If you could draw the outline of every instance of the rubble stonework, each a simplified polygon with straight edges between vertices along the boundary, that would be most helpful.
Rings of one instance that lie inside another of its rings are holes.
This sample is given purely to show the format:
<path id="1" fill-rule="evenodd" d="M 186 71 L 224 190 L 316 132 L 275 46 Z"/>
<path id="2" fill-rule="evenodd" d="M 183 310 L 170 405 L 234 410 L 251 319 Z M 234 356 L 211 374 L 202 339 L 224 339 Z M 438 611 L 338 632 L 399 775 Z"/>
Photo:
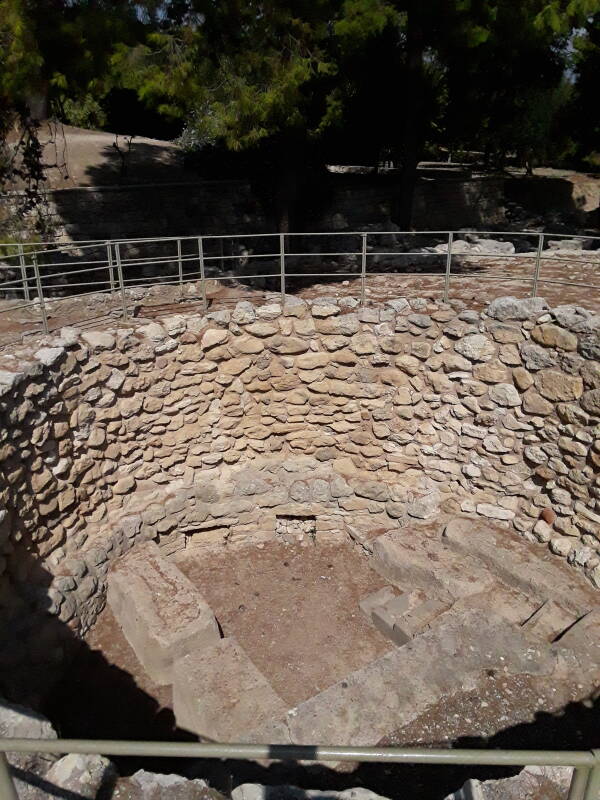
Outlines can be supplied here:
<path id="1" fill-rule="evenodd" d="M 0 624 L 12 643 L 9 651 L 2 642 L 3 667 L 30 681 L 25 665 L 57 664 L 69 638 L 84 635 L 105 605 L 108 564 L 139 540 L 155 540 L 167 555 L 186 547 L 239 546 L 277 536 L 278 518 L 314 519 L 315 536 L 341 536 L 346 529 L 368 550 L 368 528 L 393 528 L 463 511 L 515 529 L 527 539 L 543 543 L 600 587 L 600 406 L 600 318 L 576 306 L 549 309 L 543 300 L 497 299 L 484 314 L 400 298 L 375 309 L 329 298 L 311 303 L 288 296 L 284 305 L 239 303 L 235 310 L 130 321 L 127 328 L 97 331 L 69 329 L 5 351 L 0 358 L 0 492 Z"/>

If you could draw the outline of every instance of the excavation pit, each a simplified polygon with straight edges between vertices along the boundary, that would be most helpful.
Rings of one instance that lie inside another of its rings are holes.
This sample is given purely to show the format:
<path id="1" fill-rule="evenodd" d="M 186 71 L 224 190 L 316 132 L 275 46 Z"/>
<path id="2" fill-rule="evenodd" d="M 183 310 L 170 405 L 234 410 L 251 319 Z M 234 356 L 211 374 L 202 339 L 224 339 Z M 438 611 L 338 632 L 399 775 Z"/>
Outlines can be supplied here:
<path id="1" fill-rule="evenodd" d="M 598 681 L 598 596 L 600 557 L 598 345 L 600 320 L 580 308 L 549 309 L 543 301 L 496 300 L 484 315 L 400 298 L 384 307 L 359 309 L 329 298 L 311 305 L 291 298 L 282 306 L 241 304 L 232 312 L 128 321 L 129 329 L 78 332 L 68 328 L 33 351 L 23 347 L 0 358 L 3 415 L 2 622 L 12 639 L 4 651 L 3 692 L 10 698 L 42 707 L 68 665 L 74 641 L 99 649 L 105 661 L 134 679 L 186 735 L 244 741 L 375 744 L 460 692 L 476 692 L 491 673 L 535 681 L 541 692 L 575 679 L 583 697 Z M 138 575 L 111 588 L 118 574 L 137 561 Z M 144 554 L 156 561 L 152 579 Z"/>

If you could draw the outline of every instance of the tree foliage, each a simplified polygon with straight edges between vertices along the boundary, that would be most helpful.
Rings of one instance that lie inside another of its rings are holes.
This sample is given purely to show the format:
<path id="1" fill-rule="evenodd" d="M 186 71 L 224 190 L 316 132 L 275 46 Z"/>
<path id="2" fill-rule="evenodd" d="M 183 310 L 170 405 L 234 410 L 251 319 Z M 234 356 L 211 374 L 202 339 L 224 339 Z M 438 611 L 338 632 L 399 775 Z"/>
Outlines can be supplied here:
<path id="1" fill-rule="evenodd" d="M 252 160 L 271 179 L 271 194 L 281 226 L 289 225 L 295 191 L 307 173 L 307 165 L 343 160 L 374 162 L 387 153 L 404 168 L 398 217 L 409 225 L 417 162 L 428 147 L 483 151 L 490 167 L 503 168 L 509 155 L 529 167 L 543 159 L 571 158 L 592 164 L 600 132 L 597 97 L 597 77 L 600 64 L 600 0 L 383 0 L 21 0 L 0 0 L 0 103 L 5 133 L 15 121 L 30 132 L 31 154 L 35 151 L 28 111 L 37 97 L 47 98 L 51 111 L 67 122 L 82 126 L 114 126 L 121 133 L 149 133 L 147 129 L 126 130 L 135 115 L 141 127 L 159 119 L 179 131 L 181 143 L 188 151 L 243 154 L 246 167 Z M 133 97 L 148 114 L 124 113 Z"/>

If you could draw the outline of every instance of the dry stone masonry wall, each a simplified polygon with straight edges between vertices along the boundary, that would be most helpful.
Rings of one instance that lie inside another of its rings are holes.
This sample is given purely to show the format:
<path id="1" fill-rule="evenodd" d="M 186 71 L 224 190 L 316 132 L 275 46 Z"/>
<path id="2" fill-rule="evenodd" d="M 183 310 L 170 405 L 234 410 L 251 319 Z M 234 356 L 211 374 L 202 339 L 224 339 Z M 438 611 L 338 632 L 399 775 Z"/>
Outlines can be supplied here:
<path id="1" fill-rule="evenodd" d="M 377 308 L 360 308 L 356 300 L 325 298 L 308 303 L 288 296 L 284 305 L 239 303 L 234 310 L 133 321 L 127 329 L 96 331 L 61 330 L 61 334 L 4 352 L 0 358 L 0 493 L 0 627 L 11 646 L 0 645 L 4 694 L 24 697 L 60 663 L 70 641 L 85 634 L 105 604 L 108 565 L 138 540 L 154 539 L 167 555 L 185 548 L 238 547 L 278 537 L 304 539 L 350 535 L 368 550 L 370 533 L 457 513 L 482 516 L 514 529 L 529 540 L 543 542 L 600 587 L 600 318 L 576 306 L 549 308 L 543 300 L 497 299 L 481 314 L 454 306 L 400 298 Z"/>

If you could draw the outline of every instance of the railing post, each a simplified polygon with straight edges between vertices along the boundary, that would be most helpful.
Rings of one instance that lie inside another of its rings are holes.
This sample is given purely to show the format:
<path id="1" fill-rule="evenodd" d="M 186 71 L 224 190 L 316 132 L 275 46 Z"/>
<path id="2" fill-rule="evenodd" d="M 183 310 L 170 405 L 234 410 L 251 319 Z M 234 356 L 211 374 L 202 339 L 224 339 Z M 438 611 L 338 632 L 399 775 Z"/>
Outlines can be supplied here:
<path id="1" fill-rule="evenodd" d="M 3 800 L 19 800 L 14 782 L 10 773 L 10 767 L 5 753 L 0 751 L 0 797 Z"/>
<path id="2" fill-rule="evenodd" d="M 600 750 L 592 750 L 596 760 L 595 765 L 591 768 L 583 796 L 583 800 L 600 800 Z"/>
<path id="3" fill-rule="evenodd" d="M 128 314 L 126 297 L 121 258 L 120 247 L 120 243 L 116 242 L 115 249 L 117 268 L 117 273 L 122 305 L 122 313 L 123 319 L 128 319 Z"/>
<path id="4" fill-rule="evenodd" d="M 590 769 L 587 767 L 579 767 L 574 769 L 568 793 L 567 800 L 584 800 L 584 796 L 590 773 Z"/>
<path id="5" fill-rule="evenodd" d="M 201 236 L 198 239 L 198 252 L 200 276 L 202 301 L 203 305 L 203 309 L 205 313 L 208 309 L 206 296 L 205 273 L 204 259 L 203 246 L 203 240 Z"/>
<path id="6" fill-rule="evenodd" d="M 453 238 L 453 233 L 452 231 L 448 233 L 448 247 L 444 282 L 443 299 L 444 304 L 449 302 L 449 290 L 452 256 Z"/>
<path id="7" fill-rule="evenodd" d="M 285 303 L 286 286 L 285 271 L 285 236 L 284 232 L 279 234 L 280 246 L 280 285 L 281 301 L 282 307 Z"/>
<path id="8" fill-rule="evenodd" d="M 25 258 L 23 245 L 19 243 L 18 249 L 21 277 L 23 286 L 24 298 L 26 302 L 30 302 L 30 295 L 27 274 L 27 267 Z"/>
<path id="9" fill-rule="evenodd" d="M 180 291 L 180 296 L 183 297 L 183 271 L 182 252 L 182 248 L 181 239 L 177 239 L 177 248 L 178 270 L 178 276 Z"/>
<path id="10" fill-rule="evenodd" d="M 40 309 L 42 320 L 42 325 L 44 333 L 48 333 L 49 331 L 47 314 L 43 294 L 42 285 L 37 258 L 35 251 L 32 255 L 32 259 L 37 292 L 40 305 Z"/>
<path id="11" fill-rule="evenodd" d="M 112 295 L 115 291 L 114 265 L 113 263 L 111 242 L 109 240 L 106 244 L 107 250 L 107 262 L 109 274 L 109 279 L 110 291 Z"/>
<path id="12" fill-rule="evenodd" d="M 367 233 L 362 233 L 361 236 L 362 241 L 361 246 L 361 307 L 365 307 L 366 291 L 366 273 L 367 251 Z"/>
<path id="13" fill-rule="evenodd" d="M 532 288 L 531 297 L 536 297 L 541 266 L 541 259 L 543 250 L 544 242 L 544 234 L 540 233 L 539 235 L 537 252 L 536 253 L 534 273 Z"/>

